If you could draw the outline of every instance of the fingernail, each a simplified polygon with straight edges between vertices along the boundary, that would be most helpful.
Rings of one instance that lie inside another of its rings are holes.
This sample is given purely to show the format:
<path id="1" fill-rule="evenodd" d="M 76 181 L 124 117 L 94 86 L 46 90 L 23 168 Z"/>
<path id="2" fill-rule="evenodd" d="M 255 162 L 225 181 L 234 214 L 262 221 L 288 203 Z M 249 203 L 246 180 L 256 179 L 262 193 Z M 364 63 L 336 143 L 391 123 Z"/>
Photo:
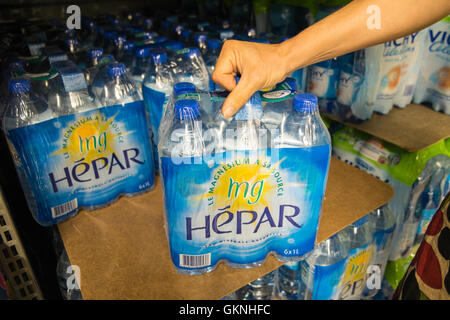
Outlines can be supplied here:
<path id="1" fill-rule="evenodd" d="M 233 115 L 233 113 L 234 109 L 230 107 L 226 107 L 228 108 L 222 109 L 222 113 L 224 117 L 225 118 L 227 119 Z"/>

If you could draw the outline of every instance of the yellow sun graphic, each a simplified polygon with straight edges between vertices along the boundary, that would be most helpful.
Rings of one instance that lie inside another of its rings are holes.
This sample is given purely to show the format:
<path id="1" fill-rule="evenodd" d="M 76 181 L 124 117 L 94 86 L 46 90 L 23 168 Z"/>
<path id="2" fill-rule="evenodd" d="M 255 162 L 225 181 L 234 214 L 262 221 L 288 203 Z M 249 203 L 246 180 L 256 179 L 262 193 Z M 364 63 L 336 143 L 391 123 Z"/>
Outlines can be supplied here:
<path id="1" fill-rule="evenodd" d="M 90 163 L 101 155 L 107 156 L 113 153 L 115 149 L 115 138 L 121 135 L 127 135 L 129 132 L 124 133 L 119 130 L 112 129 L 111 125 L 118 113 L 107 120 L 102 114 L 99 113 L 96 115 L 88 117 L 78 120 L 82 123 L 77 126 L 72 126 L 70 133 L 65 135 L 63 147 L 59 150 L 50 155 L 53 156 L 61 154 L 66 154 L 66 159 L 71 162 L 79 161 L 82 158 L 85 163 Z"/>

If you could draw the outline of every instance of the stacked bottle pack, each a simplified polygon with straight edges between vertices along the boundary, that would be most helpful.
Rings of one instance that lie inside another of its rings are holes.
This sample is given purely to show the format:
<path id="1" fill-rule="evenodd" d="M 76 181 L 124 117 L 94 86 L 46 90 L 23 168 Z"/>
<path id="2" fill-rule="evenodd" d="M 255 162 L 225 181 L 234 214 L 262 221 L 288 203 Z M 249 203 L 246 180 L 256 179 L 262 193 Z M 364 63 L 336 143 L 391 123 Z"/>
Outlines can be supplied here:
<path id="1" fill-rule="evenodd" d="M 328 132 L 319 115 L 316 96 L 306 94 L 296 94 L 294 81 L 290 78 L 269 91 L 255 93 L 240 111 L 232 118 L 226 119 L 222 116 L 221 108 L 226 92 L 205 93 L 186 83 L 177 83 L 161 121 L 158 149 L 165 201 L 167 231 L 173 262 L 180 272 L 192 274 L 208 272 L 214 269 L 219 261 L 225 260 L 229 266 L 245 268 L 262 264 L 268 253 L 273 252 L 278 259 L 285 261 L 295 261 L 313 248 L 318 225 L 330 158 L 330 140 Z"/>

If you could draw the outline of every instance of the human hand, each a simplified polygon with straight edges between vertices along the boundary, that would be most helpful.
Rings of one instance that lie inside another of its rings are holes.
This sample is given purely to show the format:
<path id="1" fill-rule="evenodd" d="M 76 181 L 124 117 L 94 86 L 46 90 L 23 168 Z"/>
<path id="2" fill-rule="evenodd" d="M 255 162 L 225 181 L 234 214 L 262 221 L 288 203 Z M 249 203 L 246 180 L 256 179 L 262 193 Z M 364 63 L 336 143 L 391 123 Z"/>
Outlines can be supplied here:
<path id="1" fill-rule="evenodd" d="M 287 63 L 282 54 L 278 44 L 265 44 L 233 40 L 227 40 L 223 45 L 222 49 L 212 75 L 212 80 L 224 88 L 231 91 L 224 103 L 222 107 L 222 113 L 226 119 L 233 116 L 249 99 L 257 90 L 271 87 L 284 80 L 288 73 Z M 234 77 L 240 74 L 240 79 L 237 85 Z"/>

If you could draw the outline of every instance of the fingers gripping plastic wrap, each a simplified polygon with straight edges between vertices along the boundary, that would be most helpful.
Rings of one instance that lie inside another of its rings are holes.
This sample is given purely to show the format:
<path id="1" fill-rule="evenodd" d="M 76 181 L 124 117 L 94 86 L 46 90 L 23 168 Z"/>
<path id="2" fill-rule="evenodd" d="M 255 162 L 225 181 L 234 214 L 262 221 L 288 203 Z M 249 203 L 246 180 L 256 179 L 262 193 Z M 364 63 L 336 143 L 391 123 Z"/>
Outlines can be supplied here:
<path id="1" fill-rule="evenodd" d="M 226 94 L 213 91 L 199 99 L 173 99 L 172 111 L 164 114 L 160 128 L 159 155 L 165 202 L 167 232 L 172 260 L 177 270 L 182 273 L 197 274 L 212 271 L 220 261 L 225 261 L 230 267 L 247 268 L 262 264 L 269 253 L 273 253 L 280 261 L 295 261 L 314 248 L 330 161 L 330 136 L 318 113 L 317 97 L 305 94 L 295 94 L 295 90 L 289 90 L 282 100 L 279 96 L 271 99 L 267 92 L 254 94 L 239 112 L 232 118 L 226 119 L 222 116 L 221 107 Z M 278 124 L 269 129 L 262 120 L 266 111 L 282 104 L 284 108 Z"/>
<path id="2" fill-rule="evenodd" d="M 59 75 L 46 101 L 32 91 L 28 80 L 14 80 L 9 83 L 11 95 L 4 119 L 4 130 L 32 213 L 37 222 L 45 226 L 61 222 L 73 216 L 81 209 L 92 209 L 104 207 L 116 201 L 120 195 L 131 196 L 150 190 L 154 182 L 154 170 L 148 130 L 142 98 L 126 77 L 123 65 L 113 64 L 108 67 L 108 78 L 103 88 L 101 96 L 94 98 L 89 95 L 83 72 L 70 61 L 54 63 Z"/>

